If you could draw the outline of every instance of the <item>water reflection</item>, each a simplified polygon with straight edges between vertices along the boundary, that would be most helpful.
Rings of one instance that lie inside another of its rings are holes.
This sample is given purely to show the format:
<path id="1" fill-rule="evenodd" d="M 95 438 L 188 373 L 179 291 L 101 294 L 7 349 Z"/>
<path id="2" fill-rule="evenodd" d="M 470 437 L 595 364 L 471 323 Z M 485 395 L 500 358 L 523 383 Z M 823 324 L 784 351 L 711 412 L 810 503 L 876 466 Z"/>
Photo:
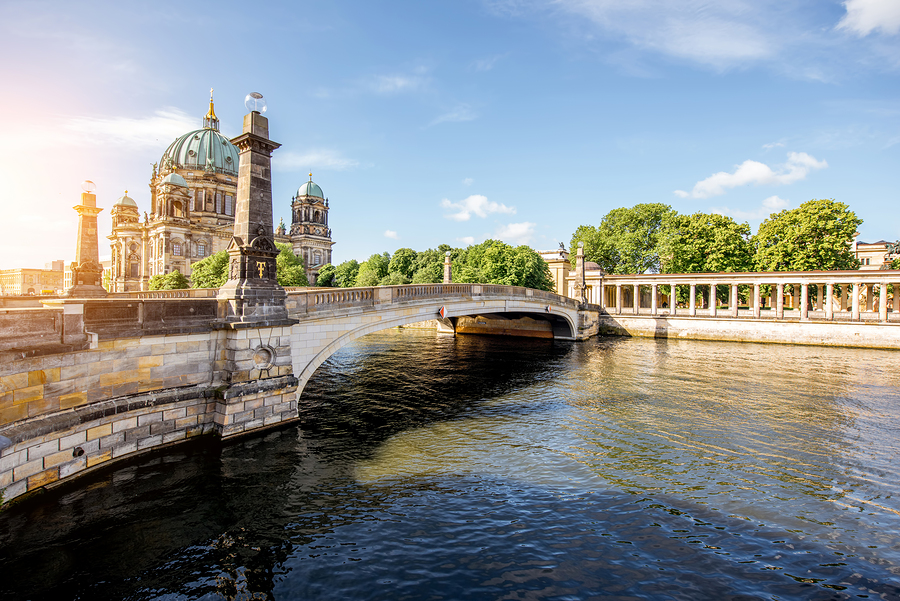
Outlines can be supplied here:
<path id="1" fill-rule="evenodd" d="M 36 599 L 442 599 L 571 598 L 716 599 L 729 598 L 840 599 L 866 595 L 900 599 L 897 502 L 898 376 L 889 368 L 896 355 L 882 352 L 697 342 L 609 339 L 580 344 L 489 338 L 445 338 L 426 333 L 391 331 L 359 340 L 324 365 L 306 388 L 303 427 L 283 429 L 221 447 L 200 442 L 134 462 L 0 515 L 0 565 L 15 578 L 0 578 L 0 596 Z"/>

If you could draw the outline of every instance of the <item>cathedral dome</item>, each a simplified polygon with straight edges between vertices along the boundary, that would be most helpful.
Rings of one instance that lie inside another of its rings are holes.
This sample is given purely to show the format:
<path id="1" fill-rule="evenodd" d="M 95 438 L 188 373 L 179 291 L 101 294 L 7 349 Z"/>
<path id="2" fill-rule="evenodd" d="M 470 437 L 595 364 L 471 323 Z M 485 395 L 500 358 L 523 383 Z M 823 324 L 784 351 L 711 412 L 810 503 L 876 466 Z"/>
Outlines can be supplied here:
<path id="1" fill-rule="evenodd" d="M 297 192 L 297 196 L 311 196 L 320 198 L 325 199 L 324 194 L 320 186 L 319 186 L 310 180 L 310 181 L 303 183 L 299 188 Z"/>
<path id="2" fill-rule="evenodd" d="M 131 198 L 127 196 L 127 190 L 126 194 L 121 197 L 114 202 L 114 207 L 125 207 L 137 209 L 138 207 L 137 203 Z"/>
<path id="3" fill-rule="evenodd" d="M 237 148 L 223 135 L 213 128 L 205 128 L 187 133 L 178 138 L 170 145 L 161 158 L 161 169 L 193 169 L 222 174 L 237 175 L 239 162 L 239 156 Z"/>
<path id="4" fill-rule="evenodd" d="M 182 187 L 188 187 L 186 180 L 180 175 L 176 173 L 169 173 L 162 181 L 163 184 L 170 184 Z"/>

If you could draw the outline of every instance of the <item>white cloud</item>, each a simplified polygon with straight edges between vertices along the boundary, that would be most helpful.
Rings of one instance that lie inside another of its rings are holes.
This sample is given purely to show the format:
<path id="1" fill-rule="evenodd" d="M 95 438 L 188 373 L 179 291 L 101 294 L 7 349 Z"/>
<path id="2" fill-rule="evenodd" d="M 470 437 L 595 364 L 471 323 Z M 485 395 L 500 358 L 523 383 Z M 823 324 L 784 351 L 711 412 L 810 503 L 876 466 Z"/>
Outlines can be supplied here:
<path id="1" fill-rule="evenodd" d="M 472 108 L 469 104 L 463 103 L 457 106 L 448 112 L 438 117 L 429 124 L 431 126 L 441 123 L 448 122 L 461 122 L 472 121 L 478 117 L 477 113 Z"/>
<path id="2" fill-rule="evenodd" d="M 179 109 L 167 108 L 155 111 L 152 116 L 135 118 L 123 117 L 74 117 L 63 123 L 63 128 L 84 143 L 136 147 L 159 147 L 161 143 L 166 144 L 188 131 L 198 129 L 201 125 L 197 118 L 188 115 Z"/>
<path id="3" fill-rule="evenodd" d="M 521 223 L 512 223 L 499 227 L 495 233 L 495 237 L 509 244 L 516 245 L 528 244 L 534 236 L 536 224 L 529 222 L 523 222 Z"/>
<path id="4" fill-rule="evenodd" d="M 770 150 L 774 148 L 783 147 L 785 146 L 785 143 L 781 142 L 774 142 L 776 143 L 771 143 L 765 144 L 761 147 L 766 150 Z"/>
<path id="5" fill-rule="evenodd" d="M 719 214 L 726 215 L 743 220 L 761 220 L 766 218 L 773 213 L 779 211 L 788 207 L 789 201 L 774 195 L 763 200 L 760 208 L 753 211 L 747 211 L 725 207 L 716 207 L 711 209 L 711 212 Z"/>
<path id="6" fill-rule="evenodd" d="M 464 237 L 456 238 L 457 241 L 467 246 L 473 245 L 475 242 L 475 238 L 471 236 L 466 236 Z"/>
<path id="7" fill-rule="evenodd" d="M 384 236 L 388 238 L 396 240 L 399 239 L 398 233 L 395 231 L 391 230 L 387 230 L 384 232 Z"/>
<path id="8" fill-rule="evenodd" d="M 310 169 L 314 168 L 338 170 L 344 170 L 354 168 L 360 165 L 358 161 L 344 157 L 338 152 L 326 149 L 309 150 L 303 154 L 292 152 L 287 152 L 274 155 L 272 161 L 275 168 L 280 171 L 290 171 L 298 169 Z"/>
<path id="9" fill-rule="evenodd" d="M 818 161 L 809 154 L 802 152 L 790 152 L 786 163 L 778 167 L 777 171 L 762 163 L 750 159 L 737 166 L 734 172 L 718 172 L 707 178 L 696 183 L 690 193 L 679 189 L 673 192 L 681 198 L 707 198 L 724 194 L 727 189 L 750 184 L 758 185 L 765 184 L 774 185 L 789 184 L 806 178 L 810 171 L 824 168 L 828 166 L 826 161 Z"/>
<path id="10" fill-rule="evenodd" d="M 475 181 L 471 178 L 465 178 L 462 182 L 464 186 L 471 186 L 474 182 Z"/>
<path id="11" fill-rule="evenodd" d="M 443 217 L 456 221 L 468 221 L 474 213 L 477 217 L 485 218 L 489 214 L 499 213 L 508 214 L 515 214 L 516 210 L 514 207 L 508 207 L 500 203 L 489 201 L 484 195 L 472 195 L 459 202 L 452 202 L 446 198 L 441 201 L 441 208 L 448 209 L 456 211 Z"/>
<path id="12" fill-rule="evenodd" d="M 900 30 L 900 3 L 895 0 L 848 0 L 844 3 L 847 13 L 838 24 L 836 28 L 848 30 L 861 37 L 865 36 L 878 29 L 887 34 L 897 34 Z"/>

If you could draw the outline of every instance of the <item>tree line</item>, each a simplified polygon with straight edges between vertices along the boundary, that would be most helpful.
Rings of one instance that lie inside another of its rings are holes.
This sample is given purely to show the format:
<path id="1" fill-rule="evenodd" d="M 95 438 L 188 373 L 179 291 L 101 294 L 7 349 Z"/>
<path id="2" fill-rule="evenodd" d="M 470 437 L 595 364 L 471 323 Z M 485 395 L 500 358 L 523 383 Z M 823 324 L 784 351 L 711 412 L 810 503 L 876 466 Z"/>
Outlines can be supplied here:
<path id="1" fill-rule="evenodd" d="M 829 199 L 806 201 L 797 208 L 774 213 L 761 223 L 755 235 L 747 222 L 740 223 L 724 215 L 700 213 L 681 215 L 667 205 L 654 203 L 614 209 L 605 215 L 598 226 L 584 225 L 578 227 L 570 240 L 573 250 L 582 241 L 586 260 L 595 262 L 609 274 L 836 270 L 859 269 L 859 262 L 849 246 L 862 220 L 845 204 Z"/>

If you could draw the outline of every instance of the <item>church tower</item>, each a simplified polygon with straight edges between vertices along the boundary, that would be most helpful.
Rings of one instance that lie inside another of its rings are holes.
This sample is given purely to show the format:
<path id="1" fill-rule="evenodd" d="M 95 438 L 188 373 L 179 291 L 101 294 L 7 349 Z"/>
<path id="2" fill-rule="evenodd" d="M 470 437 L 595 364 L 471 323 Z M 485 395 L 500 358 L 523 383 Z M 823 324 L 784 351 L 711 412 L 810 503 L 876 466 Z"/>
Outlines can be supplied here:
<path id="1" fill-rule="evenodd" d="M 307 276 L 311 286 L 315 285 L 318 273 L 322 266 L 332 261 L 332 247 L 334 243 L 331 238 L 331 231 L 328 218 L 329 202 L 320 187 L 312 181 L 312 173 L 309 180 L 301 185 L 292 200 L 292 221 L 290 231 L 290 238 L 294 253 L 305 261 Z"/>

